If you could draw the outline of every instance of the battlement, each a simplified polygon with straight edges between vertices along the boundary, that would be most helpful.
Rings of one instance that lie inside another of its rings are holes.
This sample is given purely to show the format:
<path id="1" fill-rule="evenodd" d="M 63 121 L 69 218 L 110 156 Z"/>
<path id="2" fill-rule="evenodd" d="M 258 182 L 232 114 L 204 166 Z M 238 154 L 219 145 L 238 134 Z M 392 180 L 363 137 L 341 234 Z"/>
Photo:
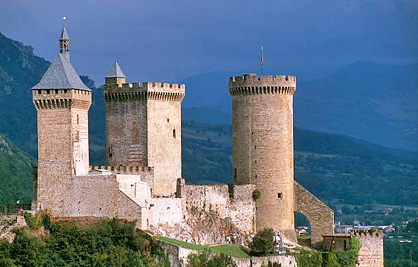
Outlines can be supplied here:
<path id="1" fill-rule="evenodd" d="M 121 91 L 132 92 L 136 91 L 137 92 L 147 92 L 154 91 L 163 92 L 184 93 L 185 91 L 185 85 L 183 84 L 170 83 L 152 82 L 144 82 L 142 83 L 133 83 L 113 84 L 109 84 L 105 85 L 105 91 L 112 91 L 112 92 L 116 91 L 120 92 Z"/>
<path id="2" fill-rule="evenodd" d="M 280 75 L 265 75 L 258 77 L 257 74 L 245 74 L 242 76 L 234 76 L 229 78 L 229 83 L 230 91 L 231 95 L 242 94 L 291 94 L 293 95 L 296 89 L 296 76 Z"/>
<path id="3" fill-rule="evenodd" d="M 106 170 L 111 172 L 115 174 L 131 174 L 133 175 L 143 173 L 148 173 L 153 174 L 154 170 L 154 168 L 153 167 L 135 166 L 89 166 L 89 171 L 93 171 Z"/>
<path id="4" fill-rule="evenodd" d="M 91 104 L 92 98 L 92 92 L 84 90 L 76 89 L 32 89 L 33 99 L 33 103 L 37 109 L 54 109 L 75 107 L 84 108 L 89 108 Z"/>
<path id="5" fill-rule="evenodd" d="M 354 236 L 361 237 L 359 236 L 370 237 L 378 237 L 382 238 L 383 236 L 383 232 L 372 228 L 373 229 L 364 230 L 360 229 L 356 229 L 351 231 L 351 235 Z"/>
<path id="6" fill-rule="evenodd" d="M 147 99 L 151 100 L 172 101 L 182 101 L 185 95 L 185 84 L 176 84 L 153 82 L 145 82 L 143 83 L 135 83 L 113 84 L 109 84 L 104 86 L 105 98 L 106 101 L 117 101 L 138 100 L 142 100 Z"/>

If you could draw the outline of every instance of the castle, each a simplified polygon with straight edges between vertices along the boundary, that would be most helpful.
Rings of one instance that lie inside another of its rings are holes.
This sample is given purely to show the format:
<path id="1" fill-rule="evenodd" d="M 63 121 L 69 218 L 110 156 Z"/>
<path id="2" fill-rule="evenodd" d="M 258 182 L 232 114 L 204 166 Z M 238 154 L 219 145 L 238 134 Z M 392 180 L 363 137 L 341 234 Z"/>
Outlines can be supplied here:
<path id="1" fill-rule="evenodd" d="M 310 220 L 312 232 L 312 242 L 316 244 L 322 242 L 322 235 L 333 234 L 334 212 L 294 180 L 293 115 L 293 95 L 296 89 L 296 77 L 280 75 L 276 76 L 249 74 L 229 78 L 229 91 L 232 97 L 233 131 L 233 185 L 187 185 L 182 177 L 181 142 L 181 103 L 185 96 L 185 85 L 153 82 L 135 83 L 126 83 L 126 77 L 116 61 L 105 78 L 104 93 L 106 104 L 106 156 L 107 166 L 89 166 L 88 113 L 92 100 L 92 91 L 83 84 L 70 62 L 70 40 L 64 27 L 60 39 L 60 52 L 37 85 L 32 88 L 33 102 L 37 110 L 38 132 L 38 167 L 35 171 L 35 187 L 34 206 L 36 210 L 46 210 L 56 217 L 114 217 L 137 221 L 137 227 L 171 237 L 197 243 L 224 243 L 227 236 L 234 236 L 239 242 L 262 228 L 272 228 L 280 232 L 287 240 L 296 241 L 294 226 L 294 211 L 300 212 Z"/>

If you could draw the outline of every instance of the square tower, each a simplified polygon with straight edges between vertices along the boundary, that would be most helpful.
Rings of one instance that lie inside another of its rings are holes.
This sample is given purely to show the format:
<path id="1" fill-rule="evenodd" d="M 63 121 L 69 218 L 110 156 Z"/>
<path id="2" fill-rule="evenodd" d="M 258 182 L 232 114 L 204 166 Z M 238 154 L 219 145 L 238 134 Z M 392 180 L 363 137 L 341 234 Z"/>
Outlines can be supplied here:
<path id="1" fill-rule="evenodd" d="M 181 149 L 181 103 L 185 94 L 185 86 L 176 84 L 145 82 L 141 84 L 137 83 L 124 83 L 125 77 L 116 62 L 106 77 L 106 82 L 104 86 L 104 91 L 106 103 L 106 134 L 107 164 L 118 166 L 147 166 L 154 167 L 154 179 L 153 196 L 167 196 L 176 192 L 176 180 L 182 177 L 181 170 L 182 166 Z"/>
<path id="2" fill-rule="evenodd" d="M 49 67 L 39 83 L 32 88 L 33 102 L 37 111 L 38 133 L 38 160 L 37 187 L 35 199 L 37 209 L 48 210 L 55 216 L 65 216 L 67 212 L 65 200 L 68 189 L 71 183 L 71 176 L 78 175 L 87 175 L 89 170 L 88 118 L 88 113 L 91 103 L 91 90 L 85 86 L 70 63 L 69 52 L 69 39 L 64 27 L 60 39 L 60 53 Z"/>

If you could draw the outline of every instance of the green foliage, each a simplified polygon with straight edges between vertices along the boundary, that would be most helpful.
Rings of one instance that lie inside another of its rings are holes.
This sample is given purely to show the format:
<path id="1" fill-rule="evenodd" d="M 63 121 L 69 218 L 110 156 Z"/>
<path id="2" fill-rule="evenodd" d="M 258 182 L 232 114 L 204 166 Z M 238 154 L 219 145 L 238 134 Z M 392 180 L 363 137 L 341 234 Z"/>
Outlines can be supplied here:
<path id="1" fill-rule="evenodd" d="M 44 218 L 43 220 L 43 217 L 45 217 L 41 214 L 36 214 L 34 217 L 31 213 L 25 212 L 23 215 L 26 222 L 28 226 L 31 230 L 36 230 L 40 228 L 42 226 Z"/>
<path id="2" fill-rule="evenodd" d="M 255 202 L 260 197 L 261 193 L 259 189 L 255 189 L 252 193 L 252 197 Z"/>
<path id="3" fill-rule="evenodd" d="M 250 257 L 248 253 L 247 249 L 242 246 L 236 245 L 228 245 L 208 246 L 195 244 L 182 241 L 175 239 L 159 236 L 156 238 L 164 242 L 176 245 L 182 247 L 195 250 L 198 251 L 202 251 L 211 253 L 216 254 L 223 254 L 236 258 L 248 258 Z"/>
<path id="4" fill-rule="evenodd" d="M 265 228 L 267 229 L 263 229 L 256 234 L 250 244 L 250 253 L 255 256 L 263 256 L 272 254 L 274 251 L 274 245 L 275 247 L 274 238 L 275 232 L 270 228 Z"/>
<path id="5" fill-rule="evenodd" d="M 191 254 L 187 257 L 189 262 L 187 266 L 190 267 L 220 267 L 218 266 L 227 267 L 234 267 L 238 266 L 236 264 L 231 257 L 224 254 L 210 254 L 206 252 L 198 254 Z"/>
<path id="6" fill-rule="evenodd" d="M 319 266 L 326 267 L 355 267 L 358 257 L 358 252 L 361 246 L 361 245 L 357 238 L 354 237 L 350 239 L 350 250 L 346 251 L 331 252 L 305 251 L 301 250 L 300 253 L 295 254 L 296 261 L 298 266 L 309 267 L 315 267 Z"/>
<path id="7" fill-rule="evenodd" d="M 392 236 L 392 238 L 384 238 L 384 248 L 385 266 L 394 267 L 414 266 L 418 266 L 418 241 L 412 236 L 416 236 L 416 234 L 412 234 L 408 235 L 409 233 L 405 232 L 401 233 L 402 237 Z M 410 243 L 401 243 L 398 241 L 408 239 L 413 241 Z"/>
<path id="8" fill-rule="evenodd" d="M 127 223 L 122 223 L 116 219 L 106 222 L 105 221 L 93 226 L 78 226 L 73 223 L 48 223 L 45 217 L 40 216 L 40 222 L 50 226 L 49 234 L 40 238 L 32 235 L 30 231 L 21 230 L 16 232 L 16 237 L 11 245 L 6 241 L 0 241 L 0 266 L 128 266 L 157 266 L 153 259 L 146 252 L 146 244 L 150 242 L 146 240 L 144 236 L 135 230 L 135 222 Z M 167 266 L 168 261 L 163 254 L 159 266 Z M 156 242 L 151 242 L 150 247 L 154 247 L 154 251 L 162 251 Z M 34 222 L 38 218 L 26 215 L 27 220 Z"/>

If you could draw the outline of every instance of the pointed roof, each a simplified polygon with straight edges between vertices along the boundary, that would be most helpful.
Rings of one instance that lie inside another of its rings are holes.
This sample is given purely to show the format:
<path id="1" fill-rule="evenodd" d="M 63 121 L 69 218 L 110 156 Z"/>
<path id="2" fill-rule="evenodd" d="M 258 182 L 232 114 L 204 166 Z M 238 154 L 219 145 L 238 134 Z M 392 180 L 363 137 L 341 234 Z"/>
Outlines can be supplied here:
<path id="1" fill-rule="evenodd" d="M 78 89 L 91 91 L 81 80 L 79 76 L 71 64 L 68 55 L 60 53 L 55 59 L 46 72 L 39 83 L 35 85 L 32 89 Z"/>
<path id="2" fill-rule="evenodd" d="M 105 77 L 108 78 L 126 78 L 126 77 L 122 71 L 117 61 L 115 61 L 112 67 Z"/>
<path id="3" fill-rule="evenodd" d="M 60 38 L 60 40 L 69 40 L 69 36 L 68 35 L 65 27 L 63 27 L 62 30 Z"/>

